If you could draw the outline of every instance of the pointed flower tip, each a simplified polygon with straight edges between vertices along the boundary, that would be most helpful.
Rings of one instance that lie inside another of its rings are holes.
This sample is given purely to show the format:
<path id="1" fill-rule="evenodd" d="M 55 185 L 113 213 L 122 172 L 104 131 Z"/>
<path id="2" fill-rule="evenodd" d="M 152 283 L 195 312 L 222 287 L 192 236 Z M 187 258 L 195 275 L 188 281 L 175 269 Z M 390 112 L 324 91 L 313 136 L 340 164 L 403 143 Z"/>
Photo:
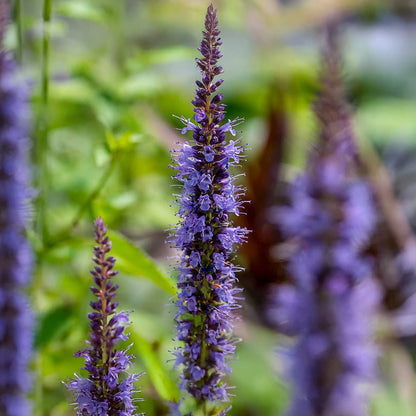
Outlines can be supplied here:
<path id="1" fill-rule="evenodd" d="M 207 9 L 205 24 L 205 27 L 208 32 L 210 32 L 214 30 L 218 23 L 217 18 L 217 11 L 211 2 Z"/>
<path id="2" fill-rule="evenodd" d="M 104 224 L 103 220 L 101 216 L 100 216 L 95 220 L 95 224 L 94 222 L 96 228 L 101 228 L 105 225 Z"/>
<path id="3" fill-rule="evenodd" d="M 96 236 L 99 237 L 99 236 L 104 237 L 104 236 L 107 232 L 107 227 L 104 222 L 101 216 L 100 216 L 95 220 L 94 224 Z"/>

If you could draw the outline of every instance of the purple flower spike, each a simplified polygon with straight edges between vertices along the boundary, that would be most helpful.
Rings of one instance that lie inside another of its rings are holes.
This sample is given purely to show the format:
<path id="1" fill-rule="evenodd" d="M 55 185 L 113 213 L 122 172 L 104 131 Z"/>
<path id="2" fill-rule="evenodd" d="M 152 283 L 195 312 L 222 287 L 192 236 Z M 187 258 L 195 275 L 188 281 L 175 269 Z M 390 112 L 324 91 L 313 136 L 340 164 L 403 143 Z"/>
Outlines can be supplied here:
<path id="1" fill-rule="evenodd" d="M 29 416 L 31 412 L 25 396 L 30 384 L 30 379 L 27 368 L 32 346 L 32 331 L 33 323 L 27 299 L 20 290 L 29 283 L 32 263 L 32 252 L 24 234 L 25 223 L 27 219 L 26 206 L 29 197 L 27 155 L 29 144 L 26 134 L 28 121 L 28 95 L 26 89 L 21 86 L 17 79 L 15 62 L 2 50 L 0 56 L 0 220 L 0 414 L 4 416 Z M 2 9 L 1 17 L 4 17 Z"/>
<path id="2" fill-rule="evenodd" d="M 340 73 L 337 63 L 332 57 L 337 55 L 337 51 L 333 54 L 327 51 L 324 55 L 323 88 L 315 108 L 317 117 L 320 122 L 321 136 L 317 151 L 310 159 L 307 171 L 296 179 L 289 189 L 290 205 L 279 210 L 277 219 L 286 238 L 293 241 L 293 251 L 289 259 L 289 271 L 293 279 L 293 285 L 283 285 L 278 289 L 273 315 L 281 329 L 289 335 L 296 336 L 296 341 L 284 355 L 290 359 L 288 376 L 292 384 L 292 399 L 287 416 L 365 416 L 367 412 L 367 398 L 366 383 L 373 381 L 377 373 L 376 364 L 377 351 L 371 338 L 371 321 L 380 299 L 380 290 L 371 277 L 371 262 L 362 252 L 372 233 L 375 221 L 375 213 L 370 189 L 365 182 L 357 178 L 355 160 L 356 150 L 347 107 L 343 99 Z M 329 30 L 327 48 L 330 52 L 334 47 L 333 38 L 334 32 Z"/>
<path id="3" fill-rule="evenodd" d="M 184 129 L 193 131 L 193 141 L 185 143 L 175 158 L 176 179 L 183 183 L 182 192 L 179 198 L 179 223 L 172 238 L 174 244 L 181 252 L 178 283 L 178 295 L 176 319 L 177 325 L 177 339 L 185 344 L 176 350 L 176 365 L 182 365 L 181 387 L 189 392 L 201 405 L 210 401 L 228 401 L 227 388 L 222 377 L 231 370 L 226 362 L 234 355 L 235 343 L 232 337 L 234 310 L 238 307 L 236 295 L 241 291 L 235 287 L 237 267 L 233 265 L 230 259 L 235 246 L 245 241 L 246 230 L 232 226 L 230 214 L 238 214 L 241 204 L 239 200 L 242 190 L 233 184 L 234 179 L 227 170 L 229 165 L 235 165 L 240 161 L 243 148 L 237 141 L 226 141 L 226 133 L 236 134 L 234 128 L 241 120 L 223 122 L 225 105 L 221 103 L 222 95 L 212 93 L 221 85 L 222 80 L 214 81 L 215 77 L 223 72 L 217 61 L 221 56 L 219 49 L 220 41 L 216 11 L 211 4 L 207 11 L 200 51 L 204 56 L 196 61 L 202 73 L 202 80 L 196 82 L 198 88 L 193 102 L 196 125 L 183 117 Z"/>
<path id="4" fill-rule="evenodd" d="M 125 351 L 116 349 L 117 343 L 121 340 L 125 341 L 129 338 L 124 332 L 129 321 L 129 316 L 127 312 L 116 313 L 118 302 L 114 301 L 118 285 L 114 285 L 111 279 L 119 272 L 114 270 L 115 259 L 108 255 L 111 249 L 111 242 L 106 235 L 107 229 L 100 216 L 95 223 L 95 231 L 97 246 L 94 247 L 94 255 L 93 260 L 97 265 L 91 273 L 94 279 L 95 285 L 90 288 L 93 294 L 97 297 L 97 301 L 89 303 L 94 311 L 88 314 L 91 329 L 88 349 L 77 352 L 75 356 L 84 358 L 85 364 L 84 368 L 89 374 L 87 378 L 77 377 L 68 384 L 68 388 L 75 393 L 77 401 L 77 415 L 82 416 L 132 416 L 136 409 L 132 396 L 134 392 L 134 383 L 140 376 L 139 374 L 127 375 L 126 370 L 131 364 L 132 356 Z"/>

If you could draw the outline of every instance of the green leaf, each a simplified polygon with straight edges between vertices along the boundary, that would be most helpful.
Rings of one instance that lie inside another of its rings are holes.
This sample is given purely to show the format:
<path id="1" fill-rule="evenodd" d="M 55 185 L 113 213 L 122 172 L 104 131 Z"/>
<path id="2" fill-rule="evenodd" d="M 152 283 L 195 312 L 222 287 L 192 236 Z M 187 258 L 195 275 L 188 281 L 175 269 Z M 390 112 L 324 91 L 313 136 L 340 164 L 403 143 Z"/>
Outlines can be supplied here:
<path id="1" fill-rule="evenodd" d="M 136 145 L 143 137 L 143 135 L 135 133 L 129 131 L 124 133 L 118 137 L 118 146 L 120 150 L 128 150 Z"/>
<path id="2" fill-rule="evenodd" d="M 414 143 L 414 138 L 416 134 L 416 127 L 414 123 L 414 116 L 416 109 L 416 105 L 414 100 L 391 98 L 377 98 L 366 102 L 361 106 L 357 115 L 358 124 L 363 132 L 364 136 L 379 144 L 383 145 L 390 142 L 392 137 L 397 138 L 410 144 Z"/>
<path id="3" fill-rule="evenodd" d="M 387 385 L 388 389 L 384 389 L 376 394 L 376 400 L 373 401 L 373 416 L 388 416 L 394 414 L 402 416 L 410 416 L 410 412 L 411 406 L 407 406 L 400 398 L 395 390 L 395 386 L 388 386 Z"/>
<path id="4" fill-rule="evenodd" d="M 134 59 L 145 63 L 149 65 L 156 65 L 169 63 L 182 60 L 186 60 L 193 59 L 195 53 L 194 48 L 187 47 L 182 45 L 170 45 L 172 46 L 155 49 L 157 48 L 146 50 L 140 50 L 137 56 L 130 61 L 134 63 Z"/>
<path id="5" fill-rule="evenodd" d="M 154 73 L 138 73 L 129 77 L 122 81 L 118 87 L 117 93 L 118 93 L 120 99 L 125 100 L 132 100 L 143 97 L 150 97 L 154 95 L 163 89 L 163 85 L 160 78 L 161 77 Z"/>
<path id="6" fill-rule="evenodd" d="M 51 81 L 50 90 L 50 94 L 52 99 L 57 101 L 61 101 L 65 104 L 69 102 L 79 105 L 88 105 L 94 100 L 94 96 L 95 92 L 88 83 L 82 80 L 75 79 L 71 79 L 66 81 L 58 82 Z M 57 104 L 61 105 L 62 103 Z"/>
<path id="7" fill-rule="evenodd" d="M 58 5 L 57 10 L 58 13 L 66 17 L 80 19 L 82 19 L 99 22 L 103 22 L 106 17 L 102 10 L 98 9 L 97 7 L 83 1 L 76 1 L 70 0 Z"/>
<path id="8" fill-rule="evenodd" d="M 37 324 L 34 339 L 34 344 L 36 349 L 40 349 L 45 347 L 53 340 L 59 338 L 64 331 L 68 328 L 74 312 L 69 306 L 65 305 L 63 306 L 59 306 L 52 309 L 41 316 Z"/>
<path id="9" fill-rule="evenodd" d="M 147 372 L 152 382 L 160 397 L 165 400 L 177 402 L 180 398 L 180 396 L 178 388 L 169 375 L 167 369 L 162 364 L 154 344 L 144 338 L 131 327 L 131 333 L 130 338 L 139 354 L 141 359 L 146 367 Z"/>
<path id="10" fill-rule="evenodd" d="M 140 141 L 143 136 L 139 134 L 129 131 L 117 136 L 115 136 L 110 130 L 106 130 L 105 134 L 106 134 L 107 143 L 108 147 L 111 152 L 122 151 L 127 151 L 133 148 L 136 144 L 140 142 Z"/>
<path id="11" fill-rule="evenodd" d="M 111 131 L 107 130 L 106 129 L 105 136 L 106 134 L 107 143 L 108 147 L 111 152 L 114 152 L 117 148 L 117 140 L 115 136 L 113 135 Z"/>
<path id="12" fill-rule="evenodd" d="M 154 261 L 145 253 L 139 248 L 129 241 L 122 235 L 114 231 L 108 231 L 108 235 L 113 244 L 112 245 L 112 254 L 117 260 L 117 268 L 121 271 L 128 274 L 146 278 L 152 281 L 165 291 L 172 295 L 176 294 L 175 285 L 173 281 L 168 275 L 161 271 Z"/>

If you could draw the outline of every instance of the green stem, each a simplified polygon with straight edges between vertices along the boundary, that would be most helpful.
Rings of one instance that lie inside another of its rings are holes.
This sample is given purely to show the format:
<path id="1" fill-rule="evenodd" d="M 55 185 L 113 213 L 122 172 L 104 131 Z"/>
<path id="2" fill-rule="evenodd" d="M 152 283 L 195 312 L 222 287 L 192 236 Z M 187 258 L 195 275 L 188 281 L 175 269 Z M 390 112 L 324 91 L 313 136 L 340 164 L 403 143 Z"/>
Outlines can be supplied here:
<path id="1" fill-rule="evenodd" d="M 49 84 L 49 62 L 50 40 L 50 23 L 52 7 L 53 0 L 44 0 L 43 17 L 43 34 L 42 57 L 43 57 L 42 64 L 42 100 L 45 106 L 48 104 Z"/>
<path id="2" fill-rule="evenodd" d="M 42 51 L 41 78 L 41 101 L 37 132 L 37 138 L 34 150 L 35 167 L 37 170 L 35 185 L 39 193 L 37 201 L 37 208 L 38 216 L 36 226 L 40 241 L 44 244 L 47 239 L 48 234 L 45 209 L 46 209 L 47 171 L 47 157 L 49 129 L 48 105 L 49 101 L 49 88 L 50 66 L 49 62 L 50 48 L 50 24 L 52 5 L 52 0 L 45 0 L 43 10 L 43 28 Z"/>
<path id="3" fill-rule="evenodd" d="M 211 414 L 208 408 L 208 404 L 206 400 L 202 401 L 198 401 L 196 415 L 201 416 L 208 416 Z"/>
<path id="4" fill-rule="evenodd" d="M 42 382 L 37 382 L 39 383 L 35 383 L 34 390 L 34 415 L 39 416 L 43 415 L 43 393 Z M 41 377 L 42 375 L 42 354 L 39 350 L 38 352 L 36 352 L 34 365 L 37 376 Z M 42 380 L 42 378 L 39 379 Z"/>
<path id="5" fill-rule="evenodd" d="M 53 239 L 46 244 L 45 249 L 49 250 L 56 246 L 56 245 L 65 241 L 70 237 L 73 230 L 78 224 L 87 209 L 91 204 L 99 195 L 110 177 L 114 169 L 116 163 L 118 159 L 118 152 L 112 154 L 112 156 L 109 164 L 96 186 L 86 199 L 78 209 L 72 220 L 68 226 L 62 231 Z"/>
<path id="6" fill-rule="evenodd" d="M 85 211 L 96 198 L 98 197 L 113 171 L 117 160 L 118 153 L 114 153 L 107 168 L 104 172 L 97 185 L 81 206 L 80 206 L 69 227 L 68 228 L 69 233 L 77 226 L 83 215 Z"/>
<path id="7" fill-rule="evenodd" d="M 52 4 L 52 0 L 44 0 L 43 17 L 42 61 L 41 66 L 41 100 L 36 129 L 37 132 L 34 147 L 35 187 L 39 193 L 36 202 L 36 206 L 37 216 L 35 222 L 35 229 L 39 236 L 39 240 L 43 246 L 47 238 L 46 206 L 47 172 L 46 160 L 49 128 L 48 112 L 49 86 L 49 62 L 50 40 L 50 30 L 49 25 L 51 16 Z M 37 272 L 34 278 L 33 285 L 34 297 L 35 303 L 40 303 L 40 295 L 43 289 L 43 266 L 42 257 L 38 256 Z M 39 382 L 36 386 L 35 393 L 35 415 L 41 416 L 43 411 L 43 383 Z M 37 379 L 42 381 L 42 366 L 41 362 L 42 356 L 40 351 L 37 355 L 35 371 Z M 20 0 L 16 2 L 18 17 L 21 13 Z M 18 30 L 21 32 L 21 22 Z M 19 44 L 19 49 L 21 52 L 21 44 Z M 21 19 L 22 18 L 18 18 L 18 23 Z"/>
<path id="8" fill-rule="evenodd" d="M 22 63 L 23 53 L 23 39 L 22 18 L 22 9 L 21 0 L 15 0 L 15 8 L 14 10 L 16 26 L 17 46 L 17 54 L 16 52 L 17 59 L 19 63 Z"/>

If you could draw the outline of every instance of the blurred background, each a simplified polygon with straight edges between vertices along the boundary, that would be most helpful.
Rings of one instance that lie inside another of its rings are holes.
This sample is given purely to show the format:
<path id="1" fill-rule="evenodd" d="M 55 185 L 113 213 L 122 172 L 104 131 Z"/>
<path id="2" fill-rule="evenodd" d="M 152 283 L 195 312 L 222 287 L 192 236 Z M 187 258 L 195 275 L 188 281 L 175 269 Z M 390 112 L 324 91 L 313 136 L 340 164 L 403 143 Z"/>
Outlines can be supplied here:
<path id="1" fill-rule="evenodd" d="M 195 62 L 208 1 L 197 0 L 13 0 L 13 19 L 6 38 L 7 48 L 14 51 L 32 91 L 32 145 L 34 185 L 33 224 L 29 235 L 38 258 L 30 294 L 36 314 L 33 399 L 35 416 L 61 416 L 74 414 L 71 398 L 62 382 L 72 377 L 84 363 L 72 354 L 83 347 L 88 331 L 89 290 L 94 218 L 100 214 L 109 226 L 119 269 L 119 299 L 122 307 L 132 311 L 130 332 L 136 372 L 147 372 L 140 378 L 139 409 L 149 415 L 167 415 L 167 402 L 179 399 L 170 351 L 174 348 L 173 298 L 175 291 L 170 271 L 176 254 L 164 243 L 170 228 L 176 223 L 169 150 L 184 139 L 178 129 L 180 123 L 173 115 L 191 117 L 195 83 L 199 76 Z M 372 182 L 380 210 L 378 234 L 368 251 L 377 257 L 378 276 L 385 289 L 383 314 L 376 327 L 380 350 L 380 381 L 374 388 L 371 416 L 415 415 L 416 314 L 412 304 L 416 287 L 416 258 L 413 231 L 416 226 L 416 21 L 416 3 L 411 0 L 215 0 L 222 32 L 224 81 L 222 88 L 229 118 L 245 117 L 242 136 L 249 148 L 241 182 L 247 187 L 246 215 L 237 220 L 252 230 L 248 244 L 240 252 L 240 262 L 247 269 L 239 276 L 246 298 L 236 333 L 242 338 L 229 382 L 236 387 L 231 415 L 282 416 L 289 393 L 276 352 L 280 339 L 271 326 L 266 312 L 271 286 L 287 280 L 279 253 L 280 233 L 269 222 L 271 208 L 283 202 L 285 185 L 303 168 L 307 153 L 313 146 L 317 131 L 311 105 L 317 93 L 322 26 L 335 15 L 341 18 L 341 39 L 347 94 L 350 101 L 363 165 L 362 171 Z"/>

